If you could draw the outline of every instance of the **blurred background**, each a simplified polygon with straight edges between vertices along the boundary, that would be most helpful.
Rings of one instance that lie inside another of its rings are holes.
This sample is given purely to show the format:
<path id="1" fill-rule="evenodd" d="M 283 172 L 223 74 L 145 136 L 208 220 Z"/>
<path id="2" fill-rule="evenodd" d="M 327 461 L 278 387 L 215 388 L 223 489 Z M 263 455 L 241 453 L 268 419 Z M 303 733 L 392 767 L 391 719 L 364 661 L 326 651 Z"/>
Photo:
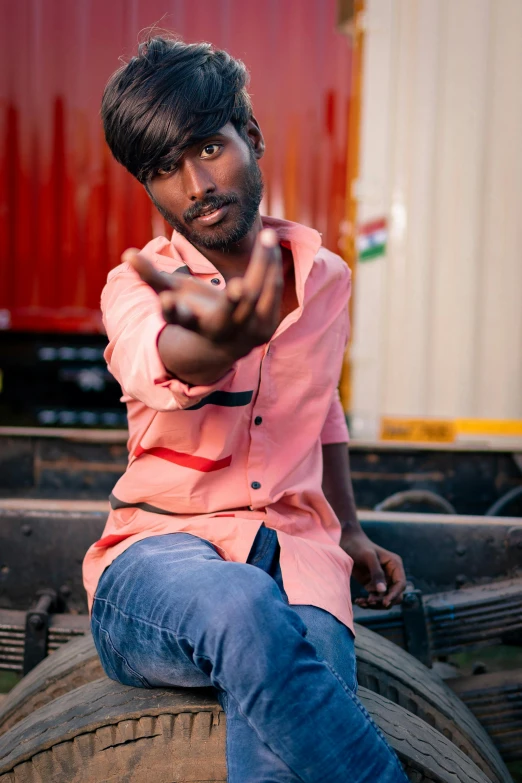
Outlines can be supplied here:
<path id="1" fill-rule="evenodd" d="M 151 237 L 168 231 L 140 185 L 112 160 L 103 139 L 99 115 L 100 97 L 109 74 L 135 52 L 139 32 L 156 23 L 190 40 L 209 40 L 245 61 L 250 70 L 254 107 L 267 139 L 264 212 L 309 224 L 322 231 L 325 246 L 343 256 L 354 273 L 353 334 L 342 383 L 342 395 L 354 440 L 518 441 L 522 440 L 522 148 L 522 2 L 515 0 L 269 0 L 263 2 L 167 0 L 2 0 L 0 91 L 2 114 L 0 233 L 0 424 L 35 426 L 125 427 L 125 413 L 118 401 L 119 390 L 103 364 L 99 298 L 107 273 L 127 246 L 143 246 Z"/>

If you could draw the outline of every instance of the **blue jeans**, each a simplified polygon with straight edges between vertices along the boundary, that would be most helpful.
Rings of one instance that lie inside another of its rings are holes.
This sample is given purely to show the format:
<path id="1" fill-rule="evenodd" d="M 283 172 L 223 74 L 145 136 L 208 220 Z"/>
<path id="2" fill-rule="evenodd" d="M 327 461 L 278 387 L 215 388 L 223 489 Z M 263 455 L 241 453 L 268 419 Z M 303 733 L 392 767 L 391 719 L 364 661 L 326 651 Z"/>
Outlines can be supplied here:
<path id="1" fill-rule="evenodd" d="M 131 546 L 105 570 L 99 583 L 92 611 L 92 633 L 106 675 L 124 684 L 139 687 L 191 687 L 214 686 L 227 717 L 227 766 L 229 783 L 405 783 L 406 778 L 395 755 L 357 697 L 353 634 L 330 614 L 312 606 L 288 606 L 282 583 L 276 532 L 263 526 L 257 536 L 247 564 L 224 561 L 209 542 L 185 533 L 150 537 Z"/>

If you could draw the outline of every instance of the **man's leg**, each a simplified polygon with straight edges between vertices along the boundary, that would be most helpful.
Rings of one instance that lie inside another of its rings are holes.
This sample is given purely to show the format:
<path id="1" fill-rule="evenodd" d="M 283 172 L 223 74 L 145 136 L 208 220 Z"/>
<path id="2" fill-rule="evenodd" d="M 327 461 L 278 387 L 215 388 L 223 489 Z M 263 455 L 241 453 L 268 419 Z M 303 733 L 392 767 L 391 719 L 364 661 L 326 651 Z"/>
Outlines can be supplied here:
<path id="1" fill-rule="evenodd" d="M 108 674 L 128 684 L 147 686 L 162 685 L 201 685 L 210 682 L 225 695 L 228 712 L 242 716 L 263 744 L 303 783 L 347 783 L 398 783 L 406 780 L 392 752 L 350 689 L 326 663 L 318 659 L 313 645 L 305 637 L 306 625 L 285 602 L 274 580 L 258 567 L 223 561 L 209 544 L 183 533 L 138 541 L 117 559 L 101 578 L 93 612 L 93 634 Z M 259 781 L 256 770 L 251 770 L 252 779 Z M 278 777 L 272 779 L 278 783 L 285 779 Z"/>
<path id="2" fill-rule="evenodd" d="M 296 776 L 280 758 L 276 756 L 257 734 L 233 703 L 228 703 L 224 694 L 219 698 L 227 714 L 227 763 L 229 783 L 244 783 L 256 775 L 256 783 L 300 783 L 301 779 Z M 306 638 L 313 643 L 320 657 L 334 667 L 350 689 L 356 692 L 356 675 L 354 641 L 352 633 L 329 613 L 311 606 L 292 606 L 307 626 Z M 287 601 L 283 583 L 279 559 L 279 546 L 275 530 L 262 526 L 257 535 L 247 562 L 260 568 L 274 578 L 281 592 L 283 599 Z"/>

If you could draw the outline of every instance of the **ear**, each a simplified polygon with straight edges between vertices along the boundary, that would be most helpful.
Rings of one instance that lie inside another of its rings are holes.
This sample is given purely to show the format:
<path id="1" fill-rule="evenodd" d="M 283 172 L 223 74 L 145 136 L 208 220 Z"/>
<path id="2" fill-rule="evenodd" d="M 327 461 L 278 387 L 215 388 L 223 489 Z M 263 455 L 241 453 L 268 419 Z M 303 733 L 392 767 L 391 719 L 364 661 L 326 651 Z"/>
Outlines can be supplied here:
<path id="1" fill-rule="evenodd" d="M 256 158 L 259 159 L 264 155 L 265 149 L 265 141 L 258 122 L 254 116 L 252 115 L 246 126 L 246 130 L 249 141 L 253 148 Z"/>

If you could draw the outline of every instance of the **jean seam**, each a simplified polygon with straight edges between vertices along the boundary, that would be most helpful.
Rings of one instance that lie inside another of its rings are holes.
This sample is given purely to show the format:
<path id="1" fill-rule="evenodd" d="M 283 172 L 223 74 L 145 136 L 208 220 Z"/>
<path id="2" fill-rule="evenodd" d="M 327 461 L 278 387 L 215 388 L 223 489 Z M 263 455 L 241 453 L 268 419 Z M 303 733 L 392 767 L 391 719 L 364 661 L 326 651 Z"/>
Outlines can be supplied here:
<path id="1" fill-rule="evenodd" d="M 124 617 L 132 620 L 141 622 L 148 626 L 156 629 L 162 631 L 166 630 L 172 633 L 176 632 L 165 626 L 154 623 L 147 619 L 141 617 L 135 614 L 130 614 L 124 611 L 119 607 L 107 599 L 94 597 L 92 618 L 95 619 L 94 614 L 94 607 L 97 601 L 107 604 Z M 100 620 L 96 620 L 101 625 Z"/>
<path id="2" fill-rule="evenodd" d="M 169 635 L 173 635 L 177 641 L 185 641 L 189 643 L 197 657 L 207 661 L 213 666 L 213 662 L 211 658 L 201 653 L 196 652 L 196 645 L 192 639 L 165 626 L 160 626 L 132 615 L 129 615 L 104 599 L 95 599 L 98 600 L 102 600 L 110 605 L 124 616 L 141 622 Z M 216 687 L 228 693 L 216 679 L 216 686 L 212 682 L 213 687 Z M 96 621 L 103 632 L 107 633 L 99 621 L 93 615 L 92 619 Z M 114 648 L 117 653 L 125 660 L 125 658 Z M 131 666 L 127 664 L 132 671 L 134 671 Z M 197 668 L 200 669 L 196 664 L 192 664 Z M 137 677 L 142 677 L 137 672 Z M 148 687 L 154 687 L 149 685 Z"/>
<path id="3" fill-rule="evenodd" d="M 151 688 L 150 682 L 148 683 L 147 679 L 138 673 L 130 664 L 124 655 L 115 647 L 112 639 L 109 632 L 101 625 L 100 621 L 93 617 L 92 620 L 96 622 L 100 628 L 100 632 L 105 635 L 109 644 L 113 651 L 124 663 L 127 667 L 130 673 L 138 679 L 145 686 L 143 687 Z"/>
<path id="4" fill-rule="evenodd" d="M 337 672 L 326 660 L 325 663 L 326 665 L 339 682 L 345 691 L 365 717 L 371 724 L 374 728 L 378 736 L 385 745 L 391 752 L 396 765 L 403 775 L 405 783 L 408 781 L 403 768 L 396 754 L 395 750 L 391 747 L 383 733 L 379 727 L 375 722 L 364 706 L 357 697 L 355 693 L 351 691 Z"/>
<path id="5" fill-rule="evenodd" d="M 225 691 L 227 699 L 232 698 L 236 706 L 237 711 L 250 727 L 254 732 L 258 738 L 260 742 L 267 746 L 274 755 L 287 766 L 289 770 L 293 773 L 298 780 L 302 780 L 299 776 L 278 753 L 276 753 L 273 749 L 260 735 L 256 728 L 242 710 L 240 705 L 238 701 L 229 691 Z"/>
<path id="6" fill-rule="evenodd" d="M 318 660 L 324 663 L 328 668 L 336 677 L 343 685 L 344 688 L 349 690 L 352 695 L 356 695 L 357 688 L 358 684 L 357 679 L 357 661 L 354 653 L 354 664 L 353 683 L 353 687 L 349 686 L 337 671 L 333 665 L 322 656 L 318 656 Z"/>

